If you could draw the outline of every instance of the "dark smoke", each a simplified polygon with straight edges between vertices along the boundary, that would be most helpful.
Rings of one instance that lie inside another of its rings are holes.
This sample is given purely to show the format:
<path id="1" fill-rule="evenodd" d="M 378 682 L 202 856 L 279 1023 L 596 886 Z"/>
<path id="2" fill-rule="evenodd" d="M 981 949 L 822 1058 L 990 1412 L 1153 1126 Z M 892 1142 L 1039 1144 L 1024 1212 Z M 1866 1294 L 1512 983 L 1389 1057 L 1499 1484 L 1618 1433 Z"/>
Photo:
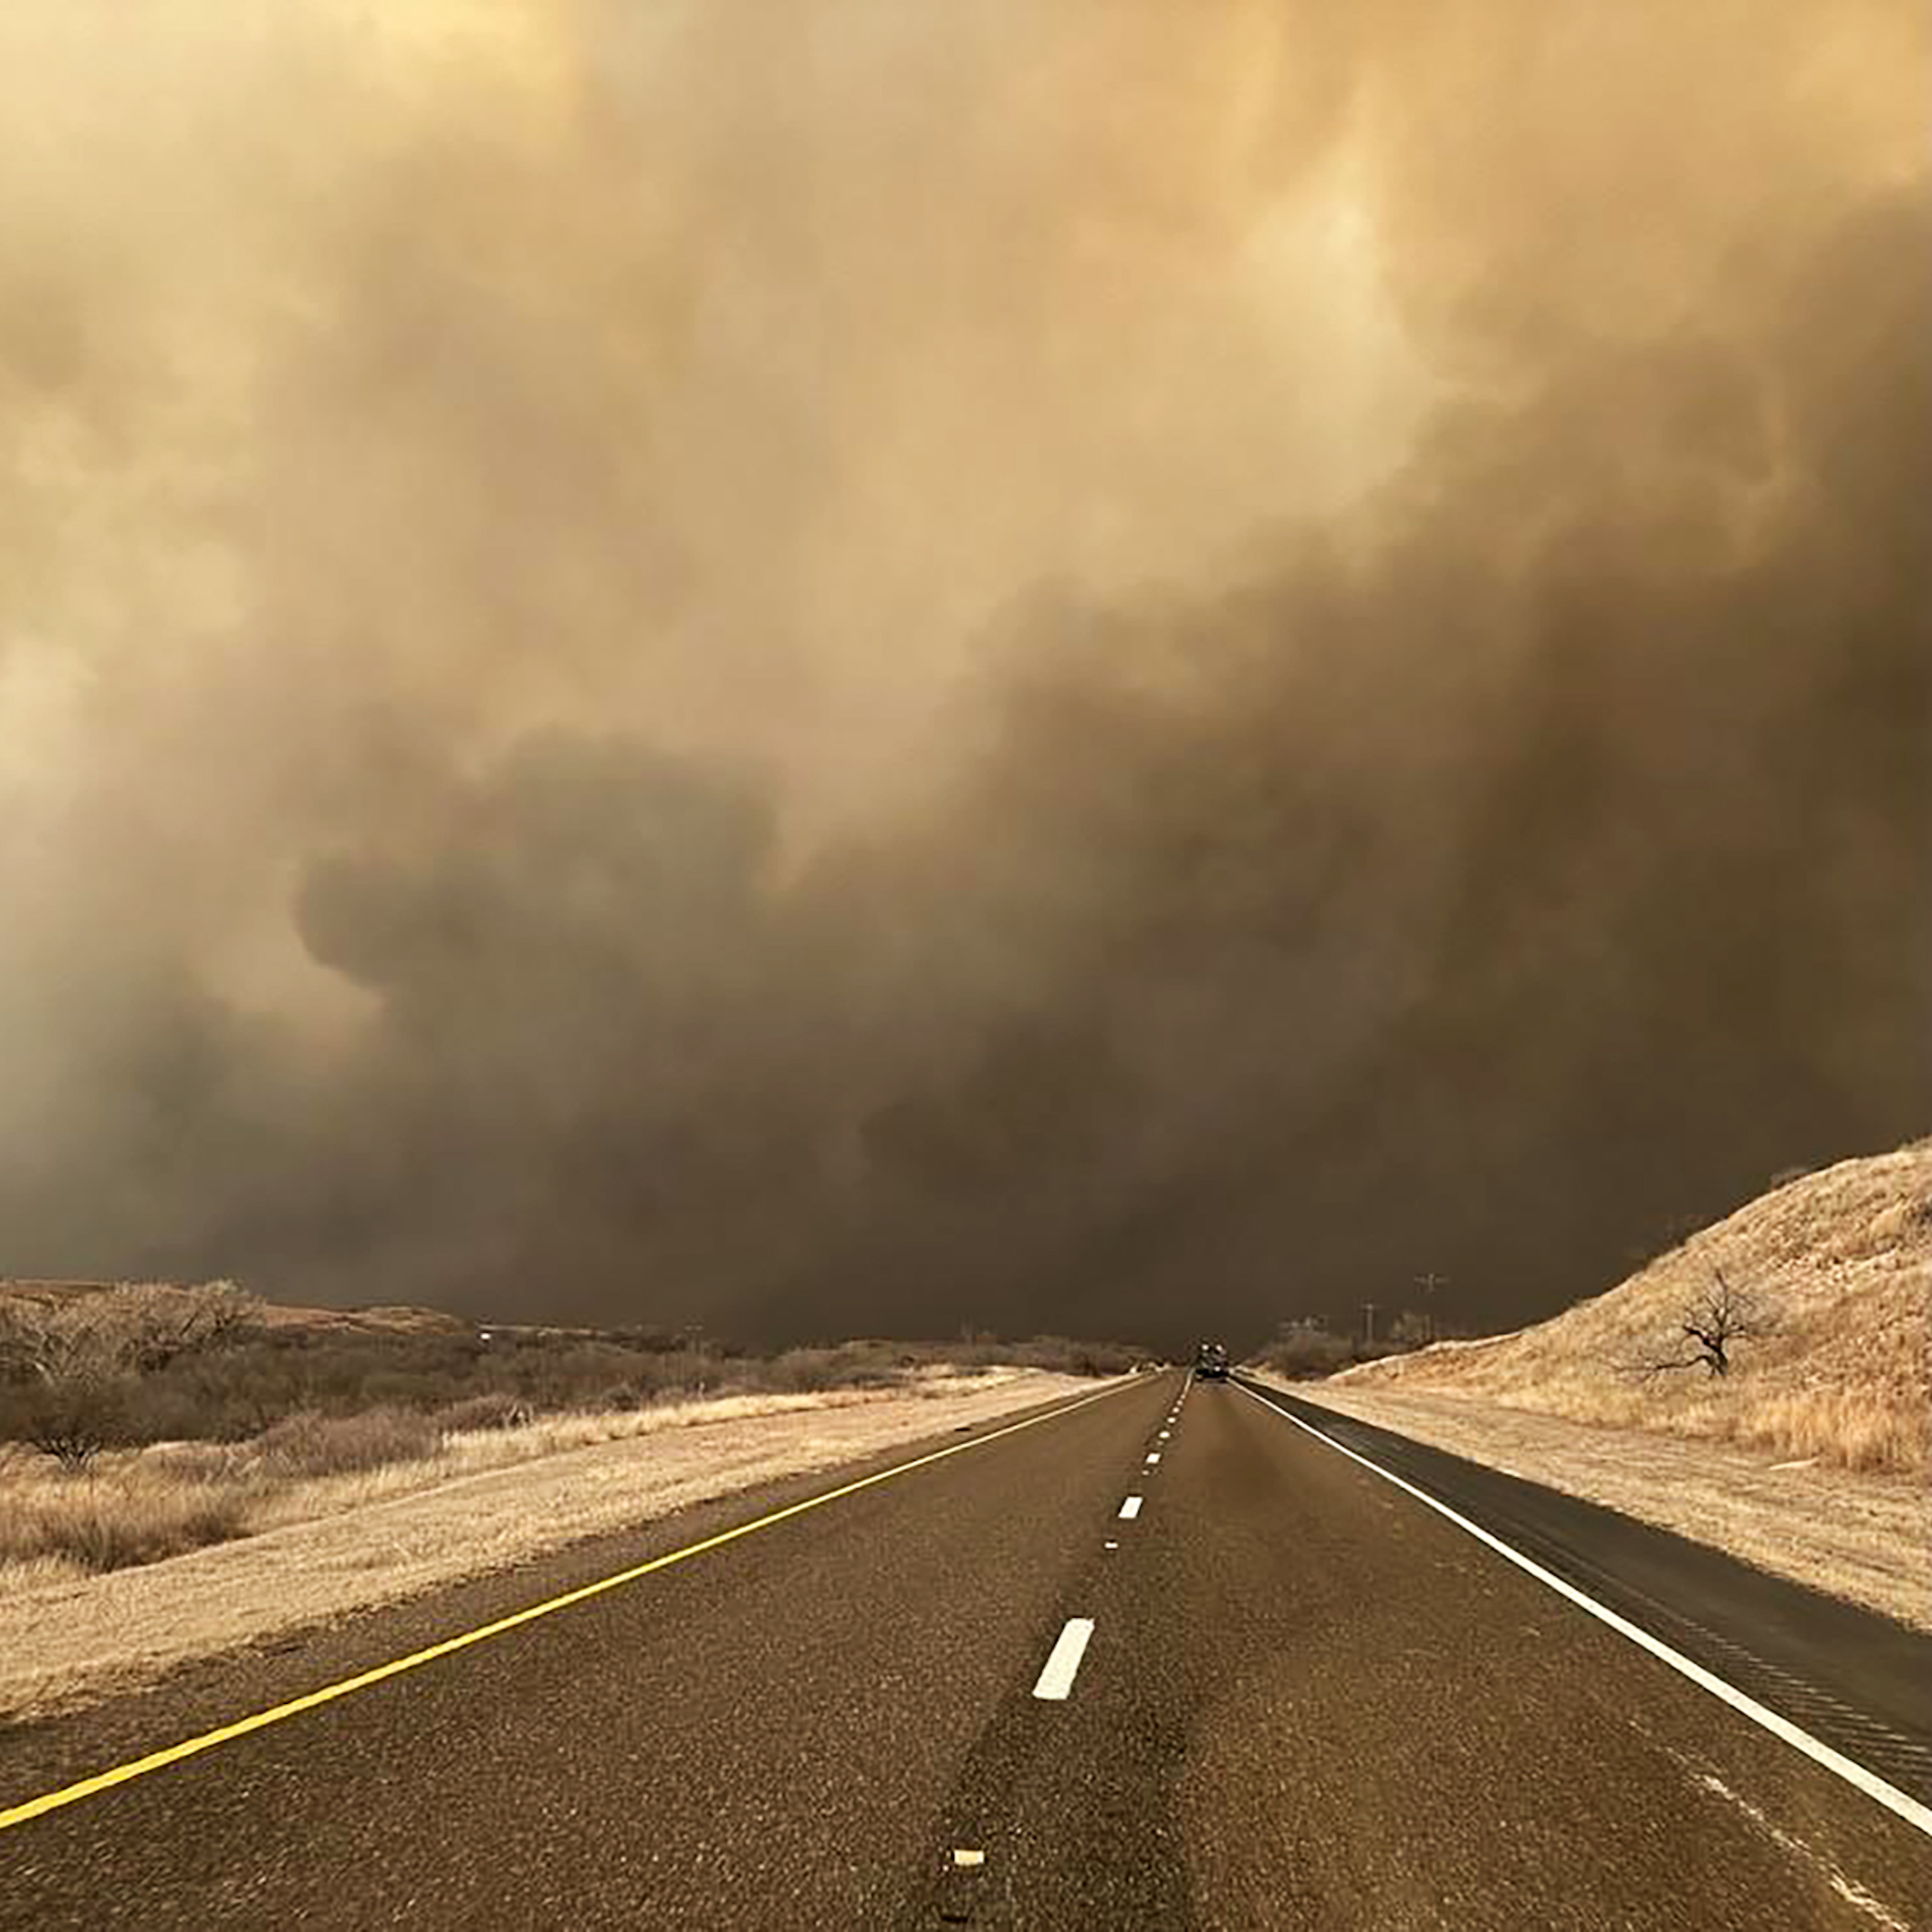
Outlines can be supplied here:
<path id="1" fill-rule="evenodd" d="M 1110 173 L 1114 133 L 1093 132 L 1030 230 L 959 207 L 962 260 L 1003 265 L 1011 287 L 956 330 L 884 248 L 852 270 L 886 314 L 789 319 L 740 366 L 758 378 L 740 470 L 688 431 L 724 352 L 676 313 L 758 261 L 781 288 L 818 284 L 778 157 L 818 152 L 810 101 L 758 92 L 772 148 L 686 154 L 674 240 L 604 253 L 622 130 L 573 122 L 598 219 L 565 227 L 558 292 L 458 306 L 412 206 L 508 224 L 535 262 L 554 240 L 514 148 L 475 166 L 431 143 L 382 150 L 383 220 L 338 210 L 333 241 L 382 291 L 259 405 L 317 472 L 280 467 L 214 523 L 245 557 L 267 655 L 199 659 L 178 710 L 158 676 L 44 760 L 80 802 L 28 816 L 0 878 L 11 900 L 0 1014 L 16 1073 L 0 1117 L 0 1274 L 236 1275 L 287 1300 L 425 1301 L 496 1314 L 691 1320 L 765 1336 L 1003 1327 L 1178 1339 L 1400 1300 L 1424 1268 L 1449 1274 L 1460 1319 L 1511 1324 L 1589 1291 L 1786 1167 L 1887 1145 L 1926 1130 L 1932 1057 L 1932 226 L 1923 180 L 1874 160 L 1837 167 L 1822 130 L 1740 110 L 1717 164 L 1691 166 L 1704 100 L 1618 96 L 1568 136 L 1541 120 L 1457 147 L 1439 118 L 1461 75 L 1534 89 L 1390 8 L 1390 47 L 1322 48 L 1334 96 L 1282 80 L 1280 172 L 1298 180 L 1353 126 L 1375 156 L 1397 309 L 1445 388 L 1375 487 L 1317 511 L 1231 470 L 1216 566 L 1057 563 L 1010 527 L 958 534 L 1033 429 L 973 440 L 976 381 L 1002 411 L 1030 334 L 1105 309 L 1070 263 L 1084 218 L 1136 210 L 1126 286 L 1154 304 L 1227 240 L 1192 187 Z M 855 698 L 814 736 L 818 671 L 862 695 L 874 645 L 946 632 L 974 603 L 896 557 L 930 520 L 938 555 L 1000 602 L 926 738 Z M 1096 329 L 1076 406 L 1036 371 L 1042 473 L 1102 494 L 1153 352 Z M 40 390 L 137 381 L 44 305 L 0 328 L 0 368 Z M 938 404 L 868 388 L 862 354 L 904 322 L 926 322 Z M 1204 515 L 1197 478 L 1150 449 L 1128 529 Z M 932 434 L 910 508 L 842 476 L 873 448 Z M 590 289 L 604 312 L 639 317 L 635 394 L 584 343 Z M 820 212 L 926 245 L 911 215 L 843 203 L 833 172 Z M 1630 217 L 1588 195 L 1592 143 L 1616 137 Z M 1178 131 L 1204 142 L 1232 74 L 1209 65 Z M 884 782 L 874 737 L 932 747 L 930 771 Z M 682 46 L 689 70 L 723 73 L 734 36 L 718 26 Z M 0 648 L 32 656 L 41 618 L 26 590 Z M 1198 405 L 1234 439 L 1239 406 L 1208 368 Z M 34 550 L 22 480 L 0 560 Z M 974 189 L 1002 219 L 1022 206 L 991 165 Z M 1102 74 L 1135 34 L 1087 26 Z M 948 495 L 952 435 L 978 496 Z M 1648 71 L 1676 71 L 1658 10 Z M 106 421 L 157 419 L 101 388 Z"/>

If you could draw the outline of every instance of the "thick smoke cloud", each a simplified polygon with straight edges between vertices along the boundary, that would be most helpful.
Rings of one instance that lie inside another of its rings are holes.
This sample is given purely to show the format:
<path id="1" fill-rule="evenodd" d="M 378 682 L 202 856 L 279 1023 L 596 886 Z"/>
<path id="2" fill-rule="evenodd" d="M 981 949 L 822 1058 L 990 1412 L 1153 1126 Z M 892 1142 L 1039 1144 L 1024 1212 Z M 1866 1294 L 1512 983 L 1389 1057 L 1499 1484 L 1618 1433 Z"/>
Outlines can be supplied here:
<path id="1" fill-rule="evenodd" d="M 936 19 L 893 6 L 382 10 L 317 4 L 297 10 L 16 8 L 0 28 L 0 1273 L 237 1274 L 289 1298 L 428 1300 L 496 1313 L 694 1320 L 766 1334 L 1049 1327 L 1172 1339 L 1400 1299 L 1422 1268 L 1446 1271 L 1467 1320 L 1542 1313 L 1791 1166 L 1923 1131 L 1932 980 L 1932 595 L 1922 518 L 1932 494 L 1932 305 L 1911 12 L 1874 4 L 1745 20 L 1659 7 L 980 6 Z"/>

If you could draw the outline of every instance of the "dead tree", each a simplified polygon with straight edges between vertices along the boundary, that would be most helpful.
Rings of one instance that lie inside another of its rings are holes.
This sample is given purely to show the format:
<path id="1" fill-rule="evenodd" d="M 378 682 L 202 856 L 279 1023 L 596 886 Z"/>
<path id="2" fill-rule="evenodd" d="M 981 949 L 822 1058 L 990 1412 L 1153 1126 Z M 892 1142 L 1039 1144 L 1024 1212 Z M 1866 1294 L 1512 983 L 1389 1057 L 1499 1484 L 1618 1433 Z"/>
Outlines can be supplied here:
<path id="1" fill-rule="evenodd" d="M 1727 1376 L 1731 1366 L 1731 1348 L 1738 1341 L 1761 1337 L 1771 1327 L 1746 1295 L 1733 1288 L 1720 1269 L 1713 1268 L 1714 1282 L 1680 1312 L 1675 1324 L 1675 1341 L 1654 1354 L 1624 1365 L 1627 1372 L 1646 1379 L 1673 1371 L 1702 1367 L 1713 1378 Z"/>

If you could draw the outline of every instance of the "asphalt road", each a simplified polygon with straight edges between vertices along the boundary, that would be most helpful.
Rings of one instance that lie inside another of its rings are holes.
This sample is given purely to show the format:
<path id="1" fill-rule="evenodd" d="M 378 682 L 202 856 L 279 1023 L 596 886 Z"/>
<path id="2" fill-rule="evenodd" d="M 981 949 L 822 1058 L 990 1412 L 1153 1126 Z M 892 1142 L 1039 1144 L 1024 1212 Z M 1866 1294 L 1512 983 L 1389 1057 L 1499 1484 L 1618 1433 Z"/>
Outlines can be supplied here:
<path id="1" fill-rule="evenodd" d="M 1021 1430 L 942 1439 L 957 1452 L 802 1511 L 434 1660 L 0 1830 L 0 1925 L 60 1927 L 1234 1928 L 1932 1928 L 1932 1837 L 1242 1387 L 1150 1376 Z M 850 1474 L 738 1498 L 254 1656 L 204 1666 L 148 1694 L 0 1736 L 0 1810 L 850 1482 Z M 1840 1670 L 1834 1703 L 1912 1697 L 1919 1673 L 1888 1674 L 1932 1648 L 1897 1633 L 1875 1678 Z M 1867 1710 L 1874 1735 L 1910 1740 L 1911 1710 Z M 1563 1550 L 1562 1523 L 1541 1525 L 1542 1559 Z M 1751 1601 L 1733 1589 L 1722 1614 L 1749 1621 Z"/>

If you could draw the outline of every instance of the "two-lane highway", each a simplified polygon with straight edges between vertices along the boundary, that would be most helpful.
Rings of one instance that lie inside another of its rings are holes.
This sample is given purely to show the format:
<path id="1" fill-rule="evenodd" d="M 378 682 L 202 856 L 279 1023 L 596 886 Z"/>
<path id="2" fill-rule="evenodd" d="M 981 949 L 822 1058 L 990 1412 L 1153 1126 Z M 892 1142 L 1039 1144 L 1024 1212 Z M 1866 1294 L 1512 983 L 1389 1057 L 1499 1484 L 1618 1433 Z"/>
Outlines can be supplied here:
<path id="1" fill-rule="evenodd" d="M 214 1666 L 148 1695 L 1 1740 L 0 1922 L 9 1926 L 1216 1927 L 1854 1928 L 1932 1926 L 1932 1838 L 1241 1385 L 1144 1376 L 1026 1423 L 943 1441 L 855 1473 L 712 1507 L 322 1636 L 292 1654 Z M 618 1574 L 626 1580 L 104 1787 L 78 1782 Z"/>

